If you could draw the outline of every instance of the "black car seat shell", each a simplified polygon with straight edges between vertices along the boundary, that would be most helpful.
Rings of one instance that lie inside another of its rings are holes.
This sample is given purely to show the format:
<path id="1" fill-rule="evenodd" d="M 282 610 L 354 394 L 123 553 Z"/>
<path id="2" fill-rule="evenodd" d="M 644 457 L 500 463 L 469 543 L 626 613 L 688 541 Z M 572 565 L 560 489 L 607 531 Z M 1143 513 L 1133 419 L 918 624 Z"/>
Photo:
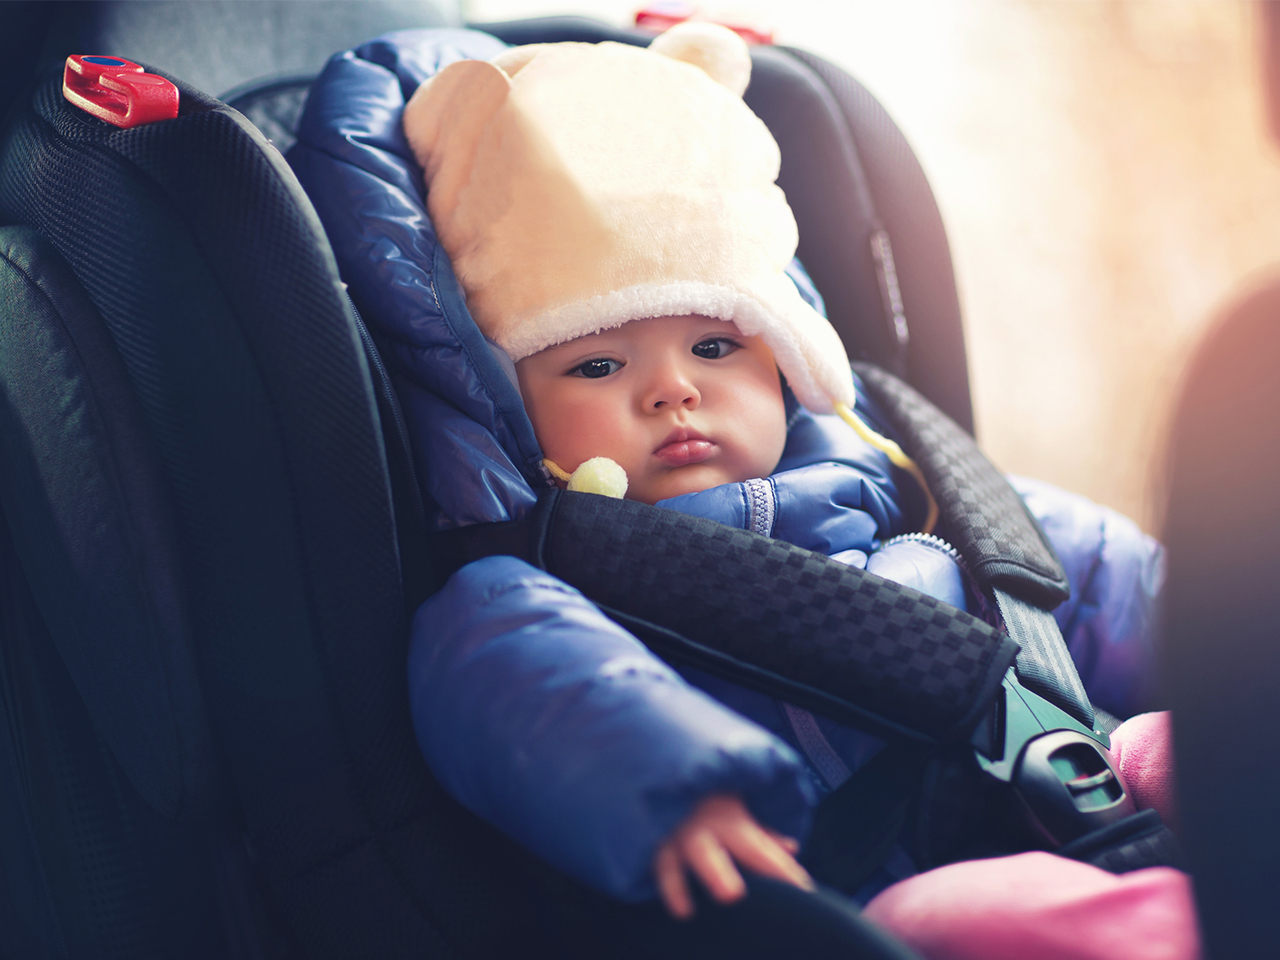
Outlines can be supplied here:
<path id="1" fill-rule="evenodd" d="M 530 430 L 512 386 L 476 330 L 425 213 L 420 174 L 399 131 L 399 112 L 418 84 L 454 59 L 491 56 L 496 50 L 488 34 L 409 30 L 391 34 L 334 57 L 313 89 L 289 160 L 319 209 L 353 296 L 386 349 L 392 372 L 411 399 L 406 409 L 414 437 L 432 453 L 423 459 L 425 491 L 444 506 L 445 524 L 517 516 L 532 503 L 529 487 L 542 488 L 538 453 L 522 444 Z M 794 683 L 804 672 L 790 652 L 797 641 L 786 635 L 787 616 L 719 618 L 704 599 L 678 624 L 680 599 L 696 581 L 698 596 L 731 597 L 734 585 L 680 574 L 662 578 L 665 552 L 693 556 L 714 541 L 706 566 L 739 569 L 750 584 L 750 548 L 738 552 L 716 528 L 693 530 L 693 520 L 673 521 L 672 514 L 570 494 L 552 496 L 531 517 L 500 528 L 458 530 L 463 560 L 493 553 L 514 554 L 567 580 L 669 659 L 731 671 L 736 680 L 838 717 L 861 708 L 859 727 L 868 722 L 869 689 L 898 717 L 874 728 L 901 737 L 928 712 L 895 678 L 863 676 L 852 683 L 863 690 L 861 705 L 832 695 L 849 678 L 854 646 L 866 642 L 878 650 L 899 649 L 888 635 L 874 640 L 876 613 L 850 618 L 863 626 L 855 641 L 840 633 L 838 663 L 824 661 L 813 630 L 799 643 L 810 655 L 808 682 Z M 1008 620 L 1014 593 L 1022 609 L 1051 607 L 1067 595 L 1063 572 L 1018 498 L 960 428 L 947 421 L 907 386 L 862 366 L 863 381 L 875 398 L 905 415 L 899 429 L 926 468 L 977 581 L 994 589 Z M 1084 723 L 1093 724 L 1093 712 L 1063 647 L 1043 608 L 1036 616 L 1049 624 L 1043 640 L 1033 628 L 1020 633 L 1019 676 Z M 841 597 L 884 588 L 831 565 L 827 572 Z M 465 474 L 485 476 L 482 490 L 458 482 L 457 459 L 465 458 Z M 772 582 L 790 581 L 790 565 L 776 561 Z M 625 540 L 630 569 L 620 572 L 617 539 Z M 668 626 L 693 640 L 693 648 L 670 642 Z M 753 609 L 749 597 L 727 603 L 741 611 Z M 793 662 L 789 677 L 776 669 L 783 660 Z M 510 490 L 510 498 L 494 499 L 498 488 Z M 443 555 L 449 549 L 437 541 L 432 552 Z M 920 610 L 922 624 L 938 613 Z M 648 589 L 617 587 L 644 582 Z M 842 616 L 825 607 L 833 623 Z"/>
<path id="2" fill-rule="evenodd" d="M 518 863 L 520 855 L 433 788 L 412 740 L 403 679 L 405 616 L 391 487 L 373 385 L 356 324 L 319 225 L 282 159 L 240 115 L 190 88 L 182 88 L 183 113 L 169 124 L 121 132 L 72 109 L 51 85 L 9 140 L 0 187 L 5 220 L 35 226 L 76 272 L 120 355 L 166 486 L 188 614 L 192 652 L 222 758 L 226 789 L 253 854 L 307 956 L 406 955 L 443 937 L 492 956 L 531 925 L 520 891 L 503 889 L 504 870 L 483 867 L 487 857 Z M 466 906 L 496 900 L 507 905 L 495 918 L 480 918 Z M 130 694 L 99 675 L 108 702 Z M 104 550 L 111 546 L 110 529 L 94 529 Z M 25 509 L 21 501 L 8 501 L 6 515 Z"/>
<path id="3" fill-rule="evenodd" d="M 143 815 L 193 825 L 182 846 L 163 830 L 144 884 L 212 912 L 189 929 L 208 932 L 209 955 L 507 956 L 513 949 L 556 941 L 569 905 L 594 903 L 473 818 L 434 786 L 413 743 L 403 682 L 406 565 L 414 546 L 414 489 L 394 400 L 372 361 L 320 224 L 278 153 L 242 116 L 179 81 L 183 108 L 175 121 L 130 131 L 114 130 L 71 109 L 50 84 L 19 110 L 0 156 L 0 220 L 17 228 L 8 232 L 4 274 L 11 317 L 36 324 L 4 345 L 6 424 L 46 424 L 14 431 L 6 447 L 0 502 L 15 531 L 6 557 L 6 627 L 28 647 L 50 701 L 76 697 L 79 743 L 104 742 L 101 783 L 123 784 L 124 802 L 100 789 L 96 811 L 115 804 L 112 831 L 134 836 Z M 114 679 L 100 658 L 108 648 L 85 643 L 50 581 L 85 553 L 130 572 L 136 587 L 110 599 L 152 628 L 168 690 L 199 690 L 175 707 L 149 696 L 158 686 L 126 670 Z M 125 380 L 134 402 L 110 408 L 118 423 L 59 417 L 59 395 L 18 394 L 34 359 L 78 311 L 87 347 L 77 375 L 88 393 L 108 397 Z M 920 334 L 906 343 L 897 334 L 870 242 L 881 222 L 868 210 L 858 220 L 863 275 L 876 282 L 874 298 L 863 297 L 866 328 L 882 363 L 908 372 L 930 369 Z M 46 892 L 75 873 L 75 863 L 49 860 L 43 812 L 26 804 L 27 835 L 9 833 L 11 878 L 43 874 Z M 53 508 L 32 520 L 28 505 L 51 490 L 91 487 L 108 522 L 79 527 L 83 550 L 50 548 L 40 537 L 82 519 Z M 48 892 L 30 914 L 44 918 L 26 942 L 34 955 L 66 955 L 66 931 L 76 927 L 75 905 Z M 109 905 L 97 927 L 81 925 L 83 947 L 70 955 L 174 956 L 174 944 L 133 942 L 111 953 L 83 930 L 136 927 L 129 911 Z M 37 796 L 21 784 L 56 775 L 42 758 L 13 748 L 4 797 Z M 42 460 L 22 437 L 56 448 L 60 433 L 102 454 Z M 119 495 L 117 463 L 142 463 L 142 497 Z M 41 278 L 69 271 L 80 305 L 39 289 Z M 968 388 L 940 399 L 963 424 L 968 414 Z M 911 276 L 914 244 L 896 248 L 898 276 Z M 23 743 L 20 710 L 8 715 L 12 742 Z M 112 716 L 119 700 L 137 700 L 139 715 Z M 933 287 L 955 298 L 949 271 Z M 175 585 L 154 570 L 181 571 Z"/>
<path id="4" fill-rule="evenodd" d="M 229 835 L 208 831 L 208 818 L 218 802 L 217 763 L 192 654 L 165 492 L 122 365 L 106 330 L 67 265 L 37 232 L 27 227 L 0 227 L 0 287 L 6 307 L 0 343 L 4 403 L 0 406 L 0 487 L 7 524 L 3 544 L 3 653 L 0 677 L 8 722 L 0 766 L 4 797 L 0 913 L 6 951 L 15 956 L 46 956 L 55 944 L 68 954 L 221 956 L 227 951 L 217 878 L 226 876 Z"/>

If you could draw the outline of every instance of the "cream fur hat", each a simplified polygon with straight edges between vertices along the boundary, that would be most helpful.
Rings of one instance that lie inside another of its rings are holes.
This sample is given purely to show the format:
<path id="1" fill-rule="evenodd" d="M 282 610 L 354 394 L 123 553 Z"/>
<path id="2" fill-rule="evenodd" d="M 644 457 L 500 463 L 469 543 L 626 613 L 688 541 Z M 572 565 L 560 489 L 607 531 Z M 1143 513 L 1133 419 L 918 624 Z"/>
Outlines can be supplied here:
<path id="1" fill-rule="evenodd" d="M 516 361 L 553 345 L 647 317 L 694 314 L 733 321 L 744 335 L 763 337 L 800 402 L 816 413 L 831 413 L 837 403 L 854 406 L 854 388 L 844 347 L 831 325 L 805 302 L 784 272 L 797 247 L 797 224 L 776 181 L 781 157 L 772 135 L 741 99 L 750 75 L 750 53 L 736 33 L 711 24 L 685 24 L 658 37 L 648 49 L 610 42 L 541 44 L 508 49 L 491 61 L 453 62 L 419 88 L 404 110 L 404 133 L 426 177 L 428 212 L 466 294 L 470 311 L 483 332 Z"/>

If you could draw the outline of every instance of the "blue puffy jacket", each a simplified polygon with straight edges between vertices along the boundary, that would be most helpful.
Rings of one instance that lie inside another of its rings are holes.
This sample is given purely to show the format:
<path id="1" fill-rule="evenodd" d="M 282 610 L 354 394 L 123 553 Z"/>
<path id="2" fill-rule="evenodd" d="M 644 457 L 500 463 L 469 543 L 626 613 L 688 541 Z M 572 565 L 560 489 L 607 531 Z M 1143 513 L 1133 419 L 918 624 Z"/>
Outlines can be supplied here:
<path id="1" fill-rule="evenodd" d="M 434 775 L 461 802 L 560 868 L 624 899 L 653 896 L 649 867 L 654 848 L 705 794 L 718 791 L 739 793 L 762 822 L 784 833 L 803 836 L 816 791 L 848 775 L 879 749 L 875 739 L 710 676 L 672 670 L 567 585 L 511 557 L 491 557 L 461 569 L 413 620 L 409 679 L 416 732 Z M 394 33 L 333 58 L 313 88 L 289 161 L 312 199 L 330 238 L 342 275 L 380 345 L 404 407 L 424 497 L 436 528 L 511 519 L 529 509 L 545 482 L 540 451 L 519 397 L 510 361 L 471 323 L 461 291 L 424 210 L 421 178 L 400 129 L 400 112 L 417 85 L 453 59 L 492 57 L 503 44 L 480 32 L 431 30 Z M 882 548 L 884 541 L 918 524 L 920 502 L 913 484 L 833 418 L 812 416 L 791 404 L 787 447 L 775 476 L 764 482 L 773 507 L 768 532 L 962 604 L 961 574 L 944 552 L 909 542 Z M 1151 670 L 1151 605 L 1160 580 L 1160 548 L 1120 516 L 1046 486 L 1026 483 L 1018 487 L 1064 559 L 1075 593 L 1058 615 L 1089 693 L 1105 708 L 1124 715 L 1140 707 Z M 762 522 L 737 484 L 670 500 L 662 505 L 757 530 Z M 884 431 L 879 411 L 860 400 L 859 414 Z M 798 267 L 792 277 L 817 301 Z"/>

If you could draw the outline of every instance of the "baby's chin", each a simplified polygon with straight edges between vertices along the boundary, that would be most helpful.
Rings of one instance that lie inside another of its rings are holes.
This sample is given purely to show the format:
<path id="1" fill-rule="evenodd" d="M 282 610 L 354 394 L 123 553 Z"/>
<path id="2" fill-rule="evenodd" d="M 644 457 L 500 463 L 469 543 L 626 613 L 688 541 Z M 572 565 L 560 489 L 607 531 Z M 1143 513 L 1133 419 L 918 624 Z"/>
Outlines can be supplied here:
<path id="1" fill-rule="evenodd" d="M 701 492 L 716 486 L 752 479 L 761 474 L 753 472 L 747 475 L 727 471 L 718 465 L 699 463 L 667 470 L 653 476 L 631 480 L 625 498 L 650 504 L 687 494 Z"/>

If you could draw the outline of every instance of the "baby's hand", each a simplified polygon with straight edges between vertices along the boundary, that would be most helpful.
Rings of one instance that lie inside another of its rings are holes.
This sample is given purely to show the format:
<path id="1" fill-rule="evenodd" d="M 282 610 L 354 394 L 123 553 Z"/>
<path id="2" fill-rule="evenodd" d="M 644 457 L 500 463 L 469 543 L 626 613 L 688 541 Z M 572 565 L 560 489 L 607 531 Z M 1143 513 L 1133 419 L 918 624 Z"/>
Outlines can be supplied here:
<path id="1" fill-rule="evenodd" d="M 745 884 L 734 862 L 756 873 L 789 882 L 804 889 L 813 889 L 813 881 L 793 856 L 800 846 L 796 840 L 761 828 L 737 796 L 718 794 L 707 797 L 659 848 L 654 859 L 654 872 L 661 897 L 672 916 L 683 919 L 693 916 L 694 908 L 684 873 L 686 867 L 691 868 L 717 902 L 731 903 L 746 893 Z"/>

